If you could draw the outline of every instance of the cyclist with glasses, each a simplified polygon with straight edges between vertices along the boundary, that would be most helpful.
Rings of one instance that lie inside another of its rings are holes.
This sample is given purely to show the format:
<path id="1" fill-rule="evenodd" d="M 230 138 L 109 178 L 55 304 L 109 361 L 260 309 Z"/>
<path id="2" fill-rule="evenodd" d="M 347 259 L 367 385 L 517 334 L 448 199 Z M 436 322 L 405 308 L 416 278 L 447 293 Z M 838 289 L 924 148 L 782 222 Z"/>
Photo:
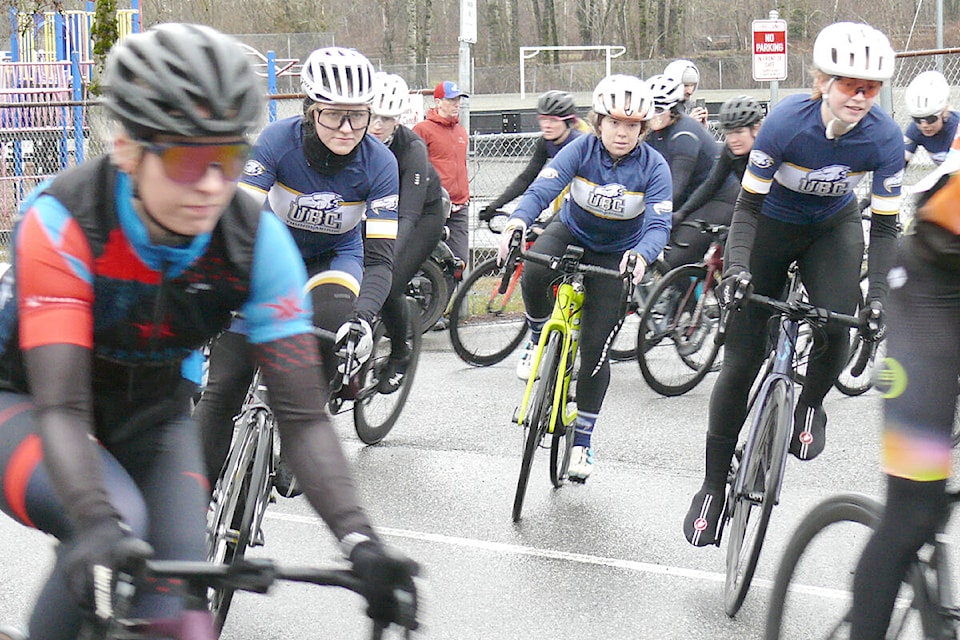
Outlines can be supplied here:
<path id="1" fill-rule="evenodd" d="M 397 159 L 399 170 L 399 226 L 397 234 L 392 286 L 380 312 L 391 344 L 391 353 L 385 364 L 386 369 L 379 372 L 379 392 L 391 393 L 400 387 L 408 365 L 410 353 L 406 338 L 410 322 L 405 297 L 407 284 L 440 241 L 445 220 L 445 210 L 443 192 L 438 174 L 429 161 L 425 142 L 411 130 L 398 122 L 398 117 L 407 110 L 409 101 L 409 88 L 400 75 L 377 72 L 373 78 L 375 96 L 371 108 L 373 114 L 369 132 L 388 147 Z"/>
<path id="2" fill-rule="evenodd" d="M 697 229 L 681 224 L 685 219 L 700 220 L 712 224 L 730 225 L 734 204 L 763 115 L 763 109 L 756 100 L 748 96 L 737 96 L 724 102 L 719 112 L 719 123 L 724 132 L 725 144 L 705 181 L 701 183 L 679 209 L 674 212 L 670 246 L 664 259 L 673 266 L 699 261 L 707 250 L 712 238 Z M 731 179 L 735 185 L 731 194 L 730 183 Z"/>
<path id="3" fill-rule="evenodd" d="M 665 75 L 655 75 L 647 81 L 653 97 L 656 112 L 649 124 L 650 131 L 645 140 L 665 158 L 671 170 L 674 207 L 682 207 L 698 187 L 706 181 L 722 147 L 706 129 L 683 111 L 684 86 L 679 80 Z M 687 227 L 673 227 L 670 250 L 665 256 L 668 268 L 698 261 L 703 255 L 705 248 L 697 253 L 701 238 L 698 230 Z M 725 201 L 730 208 L 739 190 L 736 180 L 729 173 L 720 186 L 720 191 L 715 199 Z M 725 217 L 730 214 L 705 211 L 712 217 Z M 689 244 L 682 248 L 678 243 Z M 714 208 L 725 209 L 722 205 Z"/>
<path id="4" fill-rule="evenodd" d="M 906 90 L 905 97 L 908 112 L 912 120 L 904 133 L 905 159 L 908 164 L 919 147 L 923 147 L 937 166 L 941 165 L 947 156 L 954 140 L 960 118 L 960 113 L 949 109 L 950 88 L 943 74 L 938 71 L 926 71 L 919 74 L 911 81 Z"/>
<path id="5" fill-rule="evenodd" d="M 561 150 L 525 193 L 503 232 L 498 256 L 501 263 L 506 258 L 514 228 L 524 232 L 546 206 L 569 185 L 570 196 L 531 247 L 533 251 L 560 257 L 571 243 L 585 249 L 582 263 L 624 271 L 631 255 L 637 256 L 632 278 L 636 284 L 642 279 L 646 266 L 656 259 L 669 237 L 671 208 L 670 173 L 664 158 L 642 140 L 655 107 L 647 84 L 634 76 L 614 75 L 603 78 L 594 90 L 592 123 L 596 134 L 582 136 Z M 569 477 L 582 483 L 591 475 L 594 462 L 591 436 L 610 380 L 608 350 L 620 317 L 621 281 L 588 275 L 583 276 L 586 292 L 580 338 L 581 367 L 576 386 L 577 417 Z M 520 279 L 527 318 L 532 337 L 531 348 L 525 349 L 516 373 L 522 379 L 528 379 L 532 365 L 533 347 L 553 308 L 552 283 L 557 274 L 547 267 L 528 262 Z"/>
<path id="6" fill-rule="evenodd" d="M 890 285 L 886 360 L 876 382 L 884 397 L 884 408 L 881 453 L 887 488 L 885 508 L 873 534 L 864 549 L 854 577 L 850 637 L 855 640 L 881 640 L 885 638 L 895 600 L 911 562 L 922 545 L 933 538 L 948 512 L 947 483 L 952 474 L 953 438 L 960 371 L 960 181 L 960 174 L 944 175 L 933 189 L 921 195 L 914 223 L 899 244 L 899 256 L 888 278 Z"/>
<path id="7" fill-rule="evenodd" d="M 865 174 L 872 171 L 868 304 L 861 314 L 880 313 L 897 241 L 897 219 L 904 162 L 900 131 L 893 119 L 874 103 L 884 82 L 893 77 L 894 53 L 885 35 L 868 25 L 843 22 L 829 25 L 819 33 L 814 43 L 815 87 L 812 96 L 788 96 L 767 116 L 751 151 L 725 249 L 725 275 L 718 294 L 729 304 L 738 288 L 751 288 L 768 297 L 781 296 L 789 267 L 795 261 L 812 305 L 847 314 L 855 313 L 861 296 L 859 281 L 864 245 L 861 218 L 854 188 Z M 714 544 L 722 510 L 726 480 L 739 433 L 746 416 L 748 393 L 766 353 L 768 311 L 749 304 L 732 316 L 726 339 L 723 365 L 711 396 L 704 482 L 693 498 L 682 527 L 687 540 L 696 547 Z M 847 327 L 827 327 L 815 336 L 805 382 L 796 404 L 790 453 L 801 460 L 812 460 L 824 449 L 827 417 L 821 402 L 847 362 L 849 337 Z M 875 332 L 865 325 L 866 338 L 877 339 L 882 332 L 882 314 Z"/>
<path id="8" fill-rule="evenodd" d="M 303 115 L 279 120 L 263 129 L 244 170 L 239 187 L 279 217 L 289 227 L 308 271 L 315 325 L 337 334 L 336 344 L 321 341 L 322 368 L 327 382 L 335 376 L 338 362 L 336 353 L 353 327 L 360 331 L 356 364 L 362 364 L 372 351 L 371 325 L 391 288 L 399 186 L 397 162 L 393 154 L 374 137 L 365 135 L 371 119 L 370 103 L 374 100 L 373 65 L 354 49 L 331 47 L 313 51 L 302 66 L 301 84 L 306 96 Z M 254 371 L 247 344 L 244 320 L 239 317 L 211 348 L 208 381 L 196 412 L 204 439 L 207 469 L 213 484 L 228 453 L 234 416 L 238 413 Z M 278 483 L 281 493 L 289 493 L 289 474 L 282 473 Z"/>
<path id="9" fill-rule="evenodd" d="M 245 137 L 263 114 L 262 87 L 237 42 L 207 27 L 169 22 L 127 37 L 111 49 L 103 75 L 104 105 L 116 123 L 111 153 L 69 169 L 41 186 L 25 201 L 13 241 L 13 264 L 0 279 L 0 469 L 4 490 L 0 495 L 0 509 L 21 524 L 43 531 L 59 539 L 55 562 L 30 616 L 29 636 L 37 640 L 76 639 L 84 618 L 105 617 L 101 595 L 115 573 L 116 552 L 130 536 L 147 541 L 158 559 L 204 561 L 208 497 L 197 427 L 189 412 L 196 385 L 184 378 L 191 355 L 228 324 L 232 309 L 245 313 L 252 358 L 263 371 L 284 440 L 291 445 L 289 462 L 304 481 L 308 500 L 346 547 L 377 619 L 388 620 L 398 612 L 393 589 L 413 590 L 414 563 L 387 553 L 358 502 L 353 480 L 324 404 L 308 302 L 301 303 L 306 274 L 287 227 L 236 188 L 249 148 Z M 169 583 L 142 584 L 132 617 L 175 618 L 184 606 Z M 7 638 L 24 637 L 7 629 Z"/>
<path id="10" fill-rule="evenodd" d="M 552 90 L 540 95 L 537 105 L 537 119 L 542 135 L 534 144 L 533 156 L 525 168 L 496 199 L 485 207 L 479 214 L 480 221 L 488 221 L 497 215 L 499 209 L 524 193 L 547 163 L 563 148 L 582 134 L 590 132 L 589 126 L 577 116 L 573 94 L 561 91 Z M 562 196 L 553 202 L 554 210 L 558 209 L 562 201 Z"/>

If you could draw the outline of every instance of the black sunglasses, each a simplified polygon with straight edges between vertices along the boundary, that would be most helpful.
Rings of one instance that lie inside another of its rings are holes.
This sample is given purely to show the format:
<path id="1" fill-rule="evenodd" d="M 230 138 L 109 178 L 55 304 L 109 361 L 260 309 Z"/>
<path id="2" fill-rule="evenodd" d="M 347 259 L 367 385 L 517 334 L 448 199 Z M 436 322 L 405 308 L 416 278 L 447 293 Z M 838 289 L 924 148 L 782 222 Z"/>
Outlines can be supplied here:
<path id="1" fill-rule="evenodd" d="M 921 117 L 913 117 L 913 122 L 917 124 L 926 124 L 930 125 L 934 123 L 940 119 L 940 114 L 932 114 L 932 115 Z"/>

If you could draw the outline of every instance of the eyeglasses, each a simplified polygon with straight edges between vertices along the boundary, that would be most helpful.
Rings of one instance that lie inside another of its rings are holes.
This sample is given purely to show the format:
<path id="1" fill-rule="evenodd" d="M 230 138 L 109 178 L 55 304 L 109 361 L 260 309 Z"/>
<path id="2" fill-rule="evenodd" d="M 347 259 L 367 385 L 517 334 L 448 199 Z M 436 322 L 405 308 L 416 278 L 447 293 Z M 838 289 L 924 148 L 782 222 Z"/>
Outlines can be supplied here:
<path id="1" fill-rule="evenodd" d="M 834 77 L 834 85 L 844 94 L 849 97 L 853 97 L 858 93 L 862 92 L 865 98 L 869 99 L 874 97 L 879 93 L 883 83 L 879 81 L 845 77 Z"/>
<path id="2" fill-rule="evenodd" d="M 382 125 L 391 125 L 398 121 L 396 117 L 383 116 L 377 115 L 373 115 L 370 121 L 371 124 Z"/>
<path id="3" fill-rule="evenodd" d="M 157 155 L 161 160 L 165 174 L 175 182 L 186 185 L 195 183 L 204 177 L 211 166 L 219 168 L 227 180 L 233 181 L 239 179 L 251 148 L 247 142 L 219 143 L 192 143 L 188 142 L 162 143 L 141 141 L 142 146 L 147 152 Z"/>
<path id="4" fill-rule="evenodd" d="M 363 130 L 367 128 L 371 119 L 371 113 L 366 110 L 353 110 L 331 109 L 327 109 L 321 109 L 316 111 L 316 121 L 319 125 L 331 130 L 338 130 L 342 128 L 344 123 L 348 122 L 352 131 Z"/>
<path id="5" fill-rule="evenodd" d="M 923 124 L 931 125 L 938 121 L 941 117 L 940 113 L 921 117 L 912 117 L 913 122 L 918 125 Z"/>

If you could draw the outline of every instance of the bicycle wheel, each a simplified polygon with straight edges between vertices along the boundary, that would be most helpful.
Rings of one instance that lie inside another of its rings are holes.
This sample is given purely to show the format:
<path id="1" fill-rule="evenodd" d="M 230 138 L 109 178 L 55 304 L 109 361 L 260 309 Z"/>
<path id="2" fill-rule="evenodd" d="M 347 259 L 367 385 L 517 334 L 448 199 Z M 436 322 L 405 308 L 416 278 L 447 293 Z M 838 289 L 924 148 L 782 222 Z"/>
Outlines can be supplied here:
<path id="1" fill-rule="evenodd" d="M 785 638 L 845 639 L 849 637 L 849 613 L 852 601 L 852 586 L 853 576 L 862 551 L 881 515 L 882 505 L 872 498 L 855 494 L 843 494 L 828 498 L 813 508 L 804 518 L 791 536 L 777 569 L 767 614 L 764 638 L 770 640 Z M 938 569 L 925 563 L 912 570 L 896 601 L 887 638 L 908 638 L 943 637 L 922 632 L 923 621 L 931 612 L 927 588 L 919 576 Z"/>
<path id="2" fill-rule="evenodd" d="M 790 397 L 787 380 L 777 379 L 770 385 L 756 418 L 757 426 L 752 451 L 745 451 L 737 475 L 743 478 L 742 493 L 734 494 L 735 489 L 731 488 L 727 504 L 729 527 L 726 560 L 726 576 L 724 594 L 725 612 L 732 617 L 740 609 L 754 575 L 772 510 L 777 498 L 779 484 L 782 476 L 788 438 L 792 431 Z"/>
<path id="3" fill-rule="evenodd" d="M 422 346 L 422 332 L 419 326 L 416 311 L 416 302 L 407 298 L 411 326 L 408 331 L 408 344 L 410 351 L 410 360 L 399 388 L 389 393 L 382 393 L 377 389 L 380 375 L 387 363 L 391 352 L 391 341 L 385 334 L 385 328 L 381 321 L 374 332 L 374 346 L 370 357 L 361 370 L 361 389 L 354 404 L 353 415 L 355 430 L 360 440 L 366 444 L 375 444 L 380 442 L 394 427 L 409 396 L 414 381 Z"/>
<path id="4" fill-rule="evenodd" d="M 243 415 L 238 421 L 240 425 L 234 439 L 228 459 L 214 492 L 208 523 L 208 561 L 217 564 L 232 564 L 243 559 L 248 546 L 252 545 L 254 523 L 259 521 L 269 499 L 272 446 L 267 421 L 271 419 L 266 409 L 254 408 Z M 218 630 L 223 629 L 234 591 L 230 587 L 211 588 L 210 607 Z"/>
<path id="5" fill-rule="evenodd" d="M 527 335 L 527 327 L 519 284 L 522 267 L 516 268 L 504 295 L 498 292 L 504 269 L 498 266 L 495 258 L 479 263 L 464 281 L 453 300 L 450 313 L 450 337 L 454 350 L 463 361 L 474 366 L 488 366 L 501 362 L 517 348 Z"/>
<path id="6" fill-rule="evenodd" d="M 524 419 L 525 439 L 523 454 L 512 513 L 513 521 L 519 522 L 534 455 L 549 427 L 551 411 L 562 337 L 559 332 L 553 331 L 549 336 L 541 357 L 537 371 L 530 373 L 537 376 L 528 400 L 528 411 Z"/>
<path id="7" fill-rule="evenodd" d="M 567 479 L 574 439 L 574 427 L 572 423 L 568 425 L 563 425 L 563 414 L 567 410 L 563 405 L 559 410 L 551 440 L 550 451 L 550 471 L 551 481 L 556 488 L 560 488 Z M 568 363 L 568 368 L 573 363 Z"/>
<path id="8" fill-rule="evenodd" d="M 449 294 L 447 281 L 442 270 L 432 259 L 428 258 L 408 283 L 406 295 L 415 301 L 421 331 L 427 331 L 433 328 L 443 313 Z"/>
<path id="9" fill-rule="evenodd" d="M 676 396 L 690 391 L 714 368 L 721 348 L 714 339 L 719 326 L 720 306 L 716 298 L 714 286 L 707 286 L 708 269 L 701 265 L 684 265 L 673 270 L 663 277 L 650 296 L 650 302 L 639 320 L 637 358 L 643 378 L 653 390 L 665 396 Z"/>
<path id="10" fill-rule="evenodd" d="M 869 390 L 873 385 L 873 376 L 876 363 L 882 362 L 886 349 L 884 342 L 877 344 L 875 352 L 862 373 L 858 376 L 853 376 L 851 369 L 858 359 L 861 350 L 867 346 L 863 340 L 858 329 L 850 328 L 850 355 L 846 365 L 839 375 L 834 386 L 841 392 L 849 396 L 858 396 Z M 861 302 L 857 310 L 858 315 L 863 304 L 869 284 L 865 273 L 860 282 L 861 292 Z"/>

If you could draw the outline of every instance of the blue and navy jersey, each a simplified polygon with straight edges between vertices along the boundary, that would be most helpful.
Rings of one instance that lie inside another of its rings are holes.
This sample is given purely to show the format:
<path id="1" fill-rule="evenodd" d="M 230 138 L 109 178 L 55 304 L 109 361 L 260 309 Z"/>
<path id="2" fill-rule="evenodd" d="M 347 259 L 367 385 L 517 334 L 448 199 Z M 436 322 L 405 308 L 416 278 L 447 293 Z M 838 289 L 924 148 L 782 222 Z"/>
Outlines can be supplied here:
<path id="1" fill-rule="evenodd" d="M 894 120 L 878 106 L 873 107 L 852 130 L 834 139 L 827 139 L 821 111 L 821 100 L 804 95 L 791 95 L 779 103 L 765 120 L 755 141 L 742 185 L 745 190 L 766 196 L 762 208 L 763 215 L 789 223 L 806 224 L 822 221 L 837 213 L 855 197 L 854 189 L 868 171 L 873 173 L 871 207 L 877 214 L 896 214 L 899 210 L 904 157 L 900 131 Z"/>
<path id="2" fill-rule="evenodd" d="M 666 162 L 661 155 L 645 143 L 641 143 L 627 156 L 614 160 L 596 135 L 584 135 L 564 147 L 542 171 L 525 193 L 511 217 L 522 219 L 529 226 L 542 210 L 570 184 L 570 198 L 561 206 L 560 219 L 585 248 L 601 253 L 621 253 L 634 249 L 649 263 L 655 260 L 668 240 L 671 226 L 671 176 Z"/>
<path id="3" fill-rule="evenodd" d="M 330 175 L 322 175 L 310 167 L 303 151 L 303 129 L 300 115 L 274 122 L 263 130 L 244 169 L 240 185 L 266 198 L 269 208 L 289 227 L 304 258 L 309 260 L 336 250 L 345 237 L 359 237 L 362 231 L 361 221 L 366 220 L 366 238 L 396 239 L 399 180 L 396 159 L 387 147 L 369 135 L 364 136 L 352 161 L 346 166 Z"/>
<path id="4" fill-rule="evenodd" d="M 956 135 L 958 124 L 960 120 L 960 114 L 956 111 L 949 111 L 943 119 L 943 125 L 938 133 L 931 136 L 925 136 L 920 130 L 917 124 L 910 122 L 904 134 L 903 141 L 906 159 L 910 160 L 919 146 L 924 148 L 935 164 L 939 166 L 944 161 Z"/>

